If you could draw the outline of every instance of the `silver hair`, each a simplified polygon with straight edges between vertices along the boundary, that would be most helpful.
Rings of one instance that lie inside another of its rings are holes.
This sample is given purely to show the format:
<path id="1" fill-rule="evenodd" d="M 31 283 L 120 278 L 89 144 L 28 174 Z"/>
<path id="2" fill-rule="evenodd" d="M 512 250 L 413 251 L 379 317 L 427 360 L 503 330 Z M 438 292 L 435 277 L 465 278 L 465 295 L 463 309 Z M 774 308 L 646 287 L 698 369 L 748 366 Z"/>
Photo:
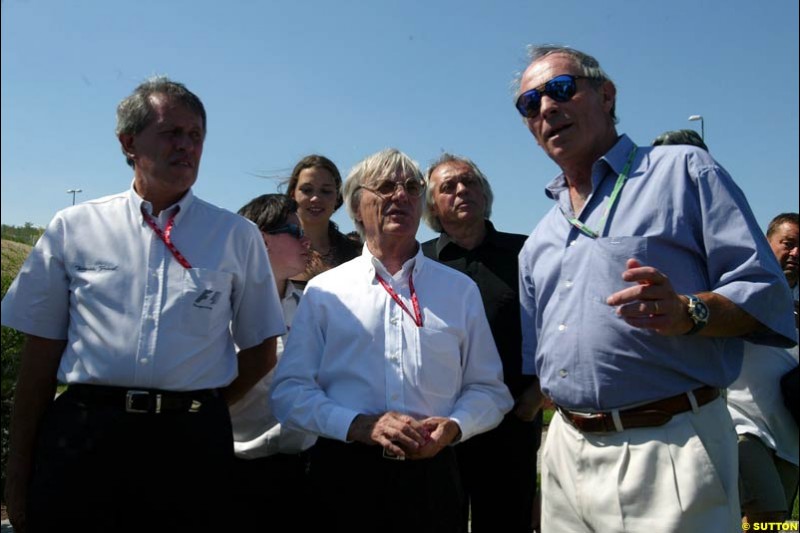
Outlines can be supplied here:
<path id="1" fill-rule="evenodd" d="M 401 151 L 393 148 L 388 148 L 366 157 L 352 168 L 344 184 L 343 195 L 347 211 L 354 223 L 355 227 L 362 239 L 365 238 L 363 223 L 357 221 L 356 216 L 359 208 L 361 192 L 361 187 L 368 184 L 373 184 L 386 179 L 390 179 L 399 173 L 406 179 L 413 178 L 423 181 L 422 173 L 417 163 Z"/>
<path id="2" fill-rule="evenodd" d="M 427 185 L 425 195 L 425 203 L 423 213 L 423 219 L 428 226 L 433 230 L 440 233 L 444 231 L 439 219 L 433 211 L 434 202 L 433 193 L 433 188 L 430 181 L 432 174 L 439 166 L 450 163 L 462 163 L 467 165 L 478 179 L 481 184 L 483 193 L 485 200 L 485 207 L 484 218 L 490 220 L 493 202 L 493 192 L 489 181 L 474 162 L 468 158 L 445 152 L 433 162 L 429 166 L 426 172 L 425 179 Z"/>
<path id="3" fill-rule="evenodd" d="M 544 45 L 529 45 L 527 49 L 528 61 L 527 66 L 547 56 L 554 54 L 561 54 L 569 56 L 573 60 L 581 75 L 587 77 L 591 82 L 593 87 L 598 88 L 605 82 L 614 82 L 603 69 L 595 57 L 568 46 L 549 44 Z M 513 82 L 514 92 L 514 102 L 518 99 L 520 93 L 523 71 L 516 74 Z M 616 114 L 616 102 L 613 103 L 610 113 L 610 115 L 615 125 L 618 121 Z"/>
<path id="4" fill-rule="evenodd" d="M 153 119 L 153 105 L 152 96 L 156 94 L 164 95 L 171 100 L 181 103 L 198 115 L 202 120 L 204 135 L 206 130 L 206 114 L 202 101 L 182 84 L 171 80 L 165 76 L 155 76 L 148 79 L 135 88 L 132 94 L 121 101 L 117 108 L 117 119 L 116 134 L 136 135 L 149 126 Z M 134 167 L 134 162 L 125 152 L 124 148 L 121 148 L 129 166 Z"/>

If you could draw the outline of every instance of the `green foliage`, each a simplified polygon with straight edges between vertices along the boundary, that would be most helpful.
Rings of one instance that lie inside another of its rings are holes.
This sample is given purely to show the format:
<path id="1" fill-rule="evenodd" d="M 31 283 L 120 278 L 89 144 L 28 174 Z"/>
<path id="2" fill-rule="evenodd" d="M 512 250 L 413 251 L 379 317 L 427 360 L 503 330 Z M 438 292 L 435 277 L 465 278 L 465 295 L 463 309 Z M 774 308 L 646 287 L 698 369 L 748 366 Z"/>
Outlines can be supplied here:
<path id="1" fill-rule="evenodd" d="M 35 244 L 38 239 L 44 232 L 44 228 L 35 226 L 31 222 L 26 222 L 22 227 L 6 225 L 7 224 L 2 224 L 0 232 L 3 240 L 8 240 L 25 244 L 31 246 Z"/>
<path id="2" fill-rule="evenodd" d="M 14 396 L 22 346 L 24 341 L 24 334 L 9 328 L 1 327 L 0 334 L 2 356 L 1 381 L 1 391 L 2 401 L 0 406 L 1 428 L 1 443 L 2 447 L 0 459 L 1 477 L 0 482 L 4 493 L 5 479 L 5 472 L 8 454 L 9 432 L 9 425 Z M 20 243 L 2 240 L 2 296 L 5 296 L 6 292 L 16 276 L 29 252 L 32 247 Z M 4 234 L 6 226 L 3 227 Z"/>

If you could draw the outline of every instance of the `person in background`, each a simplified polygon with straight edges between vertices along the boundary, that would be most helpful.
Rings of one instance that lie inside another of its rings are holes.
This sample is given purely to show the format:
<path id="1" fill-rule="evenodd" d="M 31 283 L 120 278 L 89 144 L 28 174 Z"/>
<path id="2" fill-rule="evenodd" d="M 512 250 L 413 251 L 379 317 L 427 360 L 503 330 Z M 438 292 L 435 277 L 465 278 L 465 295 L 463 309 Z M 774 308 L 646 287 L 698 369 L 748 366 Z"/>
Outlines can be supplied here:
<path id="1" fill-rule="evenodd" d="M 367 157 L 353 168 L 344 187 L 348 211 L 366 242 L 361 256 L 310 280 L 299 307 L 284 355 L 277 368 L 271 397 L 276 415 L 283 425 L 321 436 L 312 451 L 311 476 L 323 504 L 321 511 L 333 532 L 438 533 L 463 532 L 461 517 L 463 500 L 453 446 L 497 425 L 513 403 L 502 377 L 502 368 L 476 285 L 464 275 L 424 257 L 415 238 L 420 221 L 425 185 L 416 163 L 394 148 Z"/>
<path id="2" fill-rule="evenodd" d="M 343 203 L 341 190 L 342 179 L 338 169 L 332 161 L 324 156 L 314 154 L 303 157 L 295 166 L 287 183 L 287 195 L 298 203 L 297 214 L 311 245 L 312 254 L 306 273 L 292 277 L 297 282 L 310 280 L 315 275 L 352 259 L 361 253 L 360 245 L 347 237 L 339 231 L 337 225 L 331 220 L 331 216 Z"/>
<path id="3" fill-rule="evenodd" d="M 206 132 L 206 112 L 200 99 L 182 84 L 158 76 L 141 84 L 117 106 L 117 134 L 122 151 L 135 176 L 128 191 L 70 207 L 57 213 L 30 254 L 2 302 L 2 324 L 26 333 L 11 425 L 11 445 L 5 492 L 9 515 L 16 532 L 60 531 L 68 520 L 80 524 L 81 531 L 94 532 L 223 530 L 230 516 L 227 505 L 233 445 L 228 408 L 275 365 L 276 340 L 285 327 L 270 265 L 258 230 L 251 222 L 196 198 L 191 190 L 197 178 Z M 57 381 L 69 386 L 54 402 Z"/>
<path id="4" fill-rule="evenodd" d="M 670 145 L 690 145 L 698 147 L 708 152 L 708 148 L 699 134 L 695 130 L 689 129 L 682 129 L 680 130 L 667 131 L 656 137 L 652 144 L 653 146 Z"/>
<path id="5" fill-rule="evenodd" d="M 310 504 L 311 493 L 306 474 L 308 458 L 307 450 L 317 441 L 314 435 L 282 428 L 275 417 L 268 396 L 273 375 L 272 371 L 263 378 L 240 400 L 230 407 L 236 456 L 232 483 L 234 514 L 237 524 L 236 531 L 280 531 L 280 523 L 291 523 L 288 531 L 306 531 L 314 506 Z M 258 226 L 267 249 L 278 293 L 282 298 L 281 302 L 287 334 L 302 293 L 288 278 L 305 271 L 309 256 L 309 244 L 296 214 L 297 204 L 284 194 L 266 194 L 253 199 L 239 210 L 239 214 L 252 221 Z M 275 508 L 292 518 L 290 522 L 275 520 Z M 278 338 L 277 357 L 281 356 L 286 337 Z"/>
<path id="6" fill-rule="evenodd" d="M 492 189 L 487 179 L 474 162 L 466 158 L 444 153 L 427 169 L 424 219 L 430 228 L 440 233 L 439 237 L 422 244 L 424 255 L 468 275 L 478 286 L 494 340 L 502 361 L 504 380 L 515 401 L 515 408 L 507 414 L 499 426 L 458 445 L 456 451 L 464 491 L 469 503 L 465 508 L 463 518 L 464 530 L 470 516 L 472 533 L 500 531 L 526 533 L 530 532 L 536 488 L 536 454 L 540 444 L 542 424 L 541 415 L 525 393 L 533 381 L 532 376 L 522 376 L 522 364 L 518 272 L 518 255 L 527 237 L 523 235 L 498 232 L 490 221 L 493 199 Z"/>
<path id="7" fill-rule="evenodd" d="M 800 434 L 797 424 L 784 403 L 779 384 L 782 376 L 798 365 L 798 346 L 788 349 L 745 342 L 741 374 L 728 388 L 728 409 L 734 422 L 738 438 L 740 490 L 742 512 L 747 522 L 781 522 L 789 517 L 796 494 L 800 472 L 799 464 Z M 798 213 L 783 213 L 774 218 L 768 226 L 767 240 L 783 270 L 794 300 L 798 301 Z"/>
<path id="8" fill-rule="evenodd" d="M 536 377 L 542 390 L 557 406 L 542 453 L 542 531 L 557 532 L 622 531 L 630 532 L 734 531 L 740 523 L 735 431 L 720 392 L 734 381 L 742 364 L 743 340 L 786 347 L 794 345 L 796 336 L 785 279 L 739 187 L 706 151 L 689 145 L 638 148 L 629 137 L 616 133 L 616 87 L 594 58 L 570 47 L 532 46 L 529 65 L 520 78 L 516 107 L 539 146 L 562 170 L 545 191 L 555 205 L 534 228 L 519 258 L 524 371 Z"/>

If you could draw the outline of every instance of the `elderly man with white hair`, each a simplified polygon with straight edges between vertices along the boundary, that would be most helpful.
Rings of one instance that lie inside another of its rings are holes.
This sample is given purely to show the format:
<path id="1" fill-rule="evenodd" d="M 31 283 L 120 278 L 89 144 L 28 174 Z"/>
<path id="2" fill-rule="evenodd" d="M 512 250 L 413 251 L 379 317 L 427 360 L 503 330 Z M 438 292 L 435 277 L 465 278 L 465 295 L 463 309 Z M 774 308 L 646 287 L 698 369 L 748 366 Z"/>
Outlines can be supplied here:
<path id="1" fill-rule="evenodd" d="M 512 407 L 512 397 L 503 382 L 502 368 L 476 284 L 463 274 L 425 258 L 415 237 L 420 222 L 425 185 L 419 167 L 403 153 L 391 148 L 370 156 L 355 166 L 343 187 L 346 204 L 365 245 L 361 256 L 312 279 L 295 317 L 283 358 L 276 371 L 272 395 L 275 412 L 282 424 L 321 436 L 312 452 L 311 473 L 333 531 L 462 532 L 459 517 L 464 504 L 452 445 L 495 427 Z"/>

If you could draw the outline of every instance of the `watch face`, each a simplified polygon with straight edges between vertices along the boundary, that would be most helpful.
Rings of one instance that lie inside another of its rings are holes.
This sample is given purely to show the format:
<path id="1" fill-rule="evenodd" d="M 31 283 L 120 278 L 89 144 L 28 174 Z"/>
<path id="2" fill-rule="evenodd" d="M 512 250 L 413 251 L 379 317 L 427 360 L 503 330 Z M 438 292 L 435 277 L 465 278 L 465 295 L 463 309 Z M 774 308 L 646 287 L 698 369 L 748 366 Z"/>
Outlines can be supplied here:
<path id="1" fill-rule="evenodd" d="M 702 301 L 698 301 L 695 307 L 695 314 L 699 320 L 704 322 L 708 320 L 709 312 L 708 307 Z"/>

